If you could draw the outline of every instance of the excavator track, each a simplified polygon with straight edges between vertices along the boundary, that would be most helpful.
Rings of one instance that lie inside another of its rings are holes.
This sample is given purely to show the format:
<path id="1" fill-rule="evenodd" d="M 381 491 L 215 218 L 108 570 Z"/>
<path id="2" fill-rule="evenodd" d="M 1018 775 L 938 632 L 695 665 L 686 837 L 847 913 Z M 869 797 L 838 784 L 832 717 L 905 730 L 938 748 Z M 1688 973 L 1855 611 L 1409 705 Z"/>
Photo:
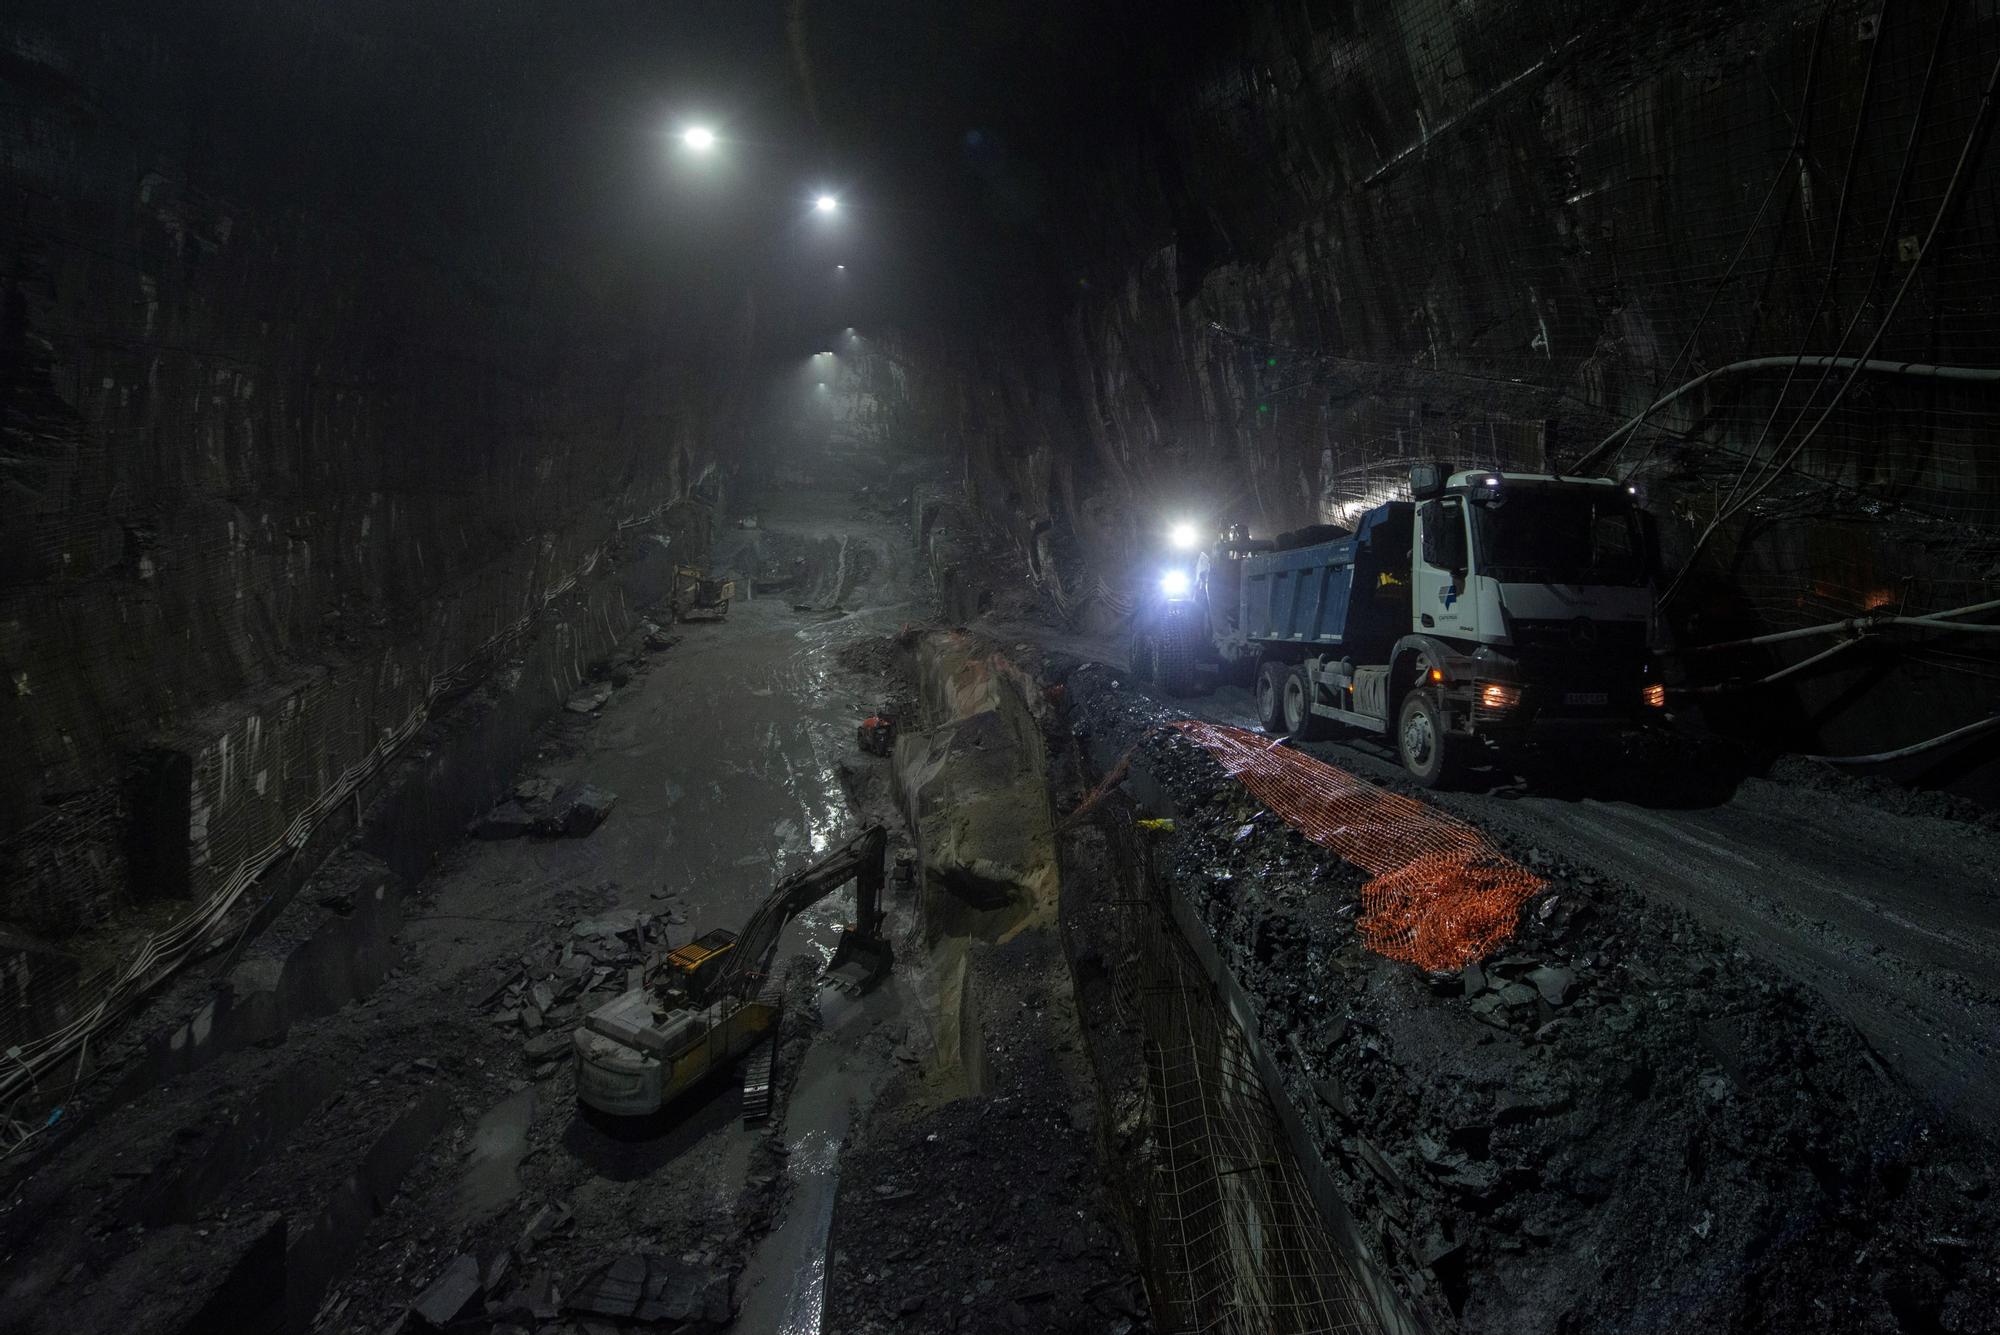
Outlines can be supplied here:
<path id="1" fill-rule="evenodd" d="M 769 1038 L 757 1046 L 742 1062 L 742 1121 L 744 1125 L 758 1125 L 768 1120 L 772 1111 L 774 1095 L 775 1056 L 782 1025 L 782 1012 L 780 1008 L 778 1021 L 772 1026 Z M 778 988 L 766 988 L 759 998 L 759 1002 L 782 1008 L 782 993 Z"/>

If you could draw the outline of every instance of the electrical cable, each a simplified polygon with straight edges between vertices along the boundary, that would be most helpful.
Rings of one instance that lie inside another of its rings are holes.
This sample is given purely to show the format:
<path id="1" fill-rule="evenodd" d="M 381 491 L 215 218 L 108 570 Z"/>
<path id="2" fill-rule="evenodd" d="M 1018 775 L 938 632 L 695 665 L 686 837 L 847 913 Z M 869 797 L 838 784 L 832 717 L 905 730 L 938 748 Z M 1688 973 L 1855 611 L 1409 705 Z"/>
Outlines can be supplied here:
<path id="1" fill-rule="evenodd" d="M 1856 756 L 1804 755 L 1802 759 L 1832 764 L 1855 765 L 1884 763 L 1905 758 L 1931 750 L 1957 739 L 1978 733 L 2000 725 L 2000 714 L 1995 714 L 1918 743 L 1888 751 Z"/>
<path id="2" fill-rule="evenodd" d="M 1837 355 L 1843 352 L 1880 280 L 1903 200 L 1916 160 L 1916 151 L 1929 107 L 1929 97 L 1951 25 L 1952 10 L 1957 0 L 1946 0 L 1913 110 L 1911 124 L 1876 246 L 1868 281 L 1833 351 Z M 1718 510 L 1728 510 L 1762 445 L 1790 387 L 1790 376 L 1774 402 L 1769 420 L 1750 451 L 1736 484 Z M 1824 368 L 1807 397 L 1808 404 L 1825 386 L 1832 368 Z M 1775 457 L 1805 414 L 1803 408 L 1773 451 Z M 1878 40 L 1871 49 L 1871 76 L 1873 56 L 1882 44 Z M 1857 116 L 1857 142 L 1863 121 L 1862 115 Z M 1837 257 L 1837 236 L 1835 250 L 1830 253 L 1830 262 Z M 1758 474 L 1760 482 L 1766 474 L 1760 466 Z M 1809 332 L 1813 323 L 1809 319 L 1805 328 Z"/>
<path id="3" fill-rule="evenodd" d="M 1858 102 L 1853 131 L 1845 161 L 1822 283 L 1812 311 L 1802 325 L 1807 334 L 1814 328 L 1834 288 L 1839 272 L 1839 259 L 1850 190 L 1859 149 L 1868 120 L 1869 103 L 1879 54 L 1884 44 L 1879 23 L 1876 38 L 1871 42 Z M 1728 497 L 1722 502 L 1724 507 L 1736 496 L 1778 417 L 1805 354 L 1803 347 L 1773 400 L 1771 410 L 1751 446 Z M 1928 71 L 1923 90 L 1919 95 L 1917 118 L 1920 122 L 1929 86 Z M 1872 292 L 1876 274 L 1871 274 L 1868 291 Z M 1895 205 L 1892 199 L 1889 215 L 1893 218 Z M 1899 173 L 1897 192 L 1901 190 L 1902 177 Z M 1878 245 L 1877 258 L 1879 274 L 1880 249 Z M 1947 0 L 1947 22 L 1951 0 Z"/>
<path id="4" fill-rule="evenodd" d="M 2000 368 L 1958 366 L 1829 355 L 1784 354 L 1755 357 L 1732 362 L 1699 375 L 1663 395 L 1645 410 L 1650 412 L 1684 396 L 1712 380 L 1758 370 L 1801 365 L 1817 368 L 1846 369 L 1859 373 L 1895 375 L 1986 385 L 2000 384 Z M 1580 472 L 1605 449 L 1632 433 L 1643 423 L 1643 413 L 1628 420 L 1570 467 Z"/>
<path id="5" fill-rule="evenodd" d="M 1673 359 L 1656 383 L 1668 383 L 1679 370 L 1757 234 L 1780 184 L 1797 180 L 1791 169 L 1795 162 L 1803 164 L 1805 126 L 1809 123 L 1812 94 L 1816 83 L 1820 53 L 1833 7 L 1833 0 L 1823 5 L 1816 28 L 1800 102 L 1801 112 L 1795 122 L 1793 139 L 1735 253 L 1712 289 L 1706 302 Z M 1658 403 L 1646 409 L 1624 429 L 1628 433 L 1644 424 Z M 1585 461 L 1604 448 L 1602 444 L 1570 467 L 1574 471 L 1581 471 Z"/>
<path id="6" fill-rule="evenodd" d="M 1984 88 L 1979 105 L 1932 222 L 1907 273 L 1861 355 L 1860 361 L 1871 360 L 1921 269 L 1957 199 L 1966 166 L 1989 123 L 1996 89 L 2000 84 L 2000 61 L 1996 61 Z M 1696 557 L 1714 531 L 1757 500 L 1784 472 L 1840 404 L 1859 375 L 1851 372 L 1813 423 L 1783 457 L 1776 460 L 1754 489 L 1728 509 L 1718 512 L 1695 541 L 1679 574 L 1659 597 L 1661 605 L 1668 601 L 1683 583 Z M 1858 307 L 1849 327 L 1859 320 L 1863 307 Z"/>

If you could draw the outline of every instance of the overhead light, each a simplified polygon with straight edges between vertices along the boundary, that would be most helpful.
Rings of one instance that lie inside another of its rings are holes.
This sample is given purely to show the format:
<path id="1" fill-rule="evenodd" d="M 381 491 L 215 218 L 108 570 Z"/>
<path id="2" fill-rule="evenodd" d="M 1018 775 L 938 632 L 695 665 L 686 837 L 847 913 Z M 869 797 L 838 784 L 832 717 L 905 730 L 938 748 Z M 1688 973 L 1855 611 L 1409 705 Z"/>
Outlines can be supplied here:
<path id="1" fill-rule="evenodd" d="M 834 355 L 831 350 L 821 351 L 820 356 L 830 357 Z"/>
<path id="2" fill-rule="evenodd" d="M 824 391 L 828 388 L 824 381 L 816 383 L 816 390 L 820 391 Z"/>
<path id="3" fill-rule="evenodd" d="M 824 213 L 830 213 L 836 210 L 838 206 L 837 198 L 829 194 L 820 194 L 815 198 L 814 207 L 817 211 Z"/>
<path id="4" fill-rule="evenodd" d="M 696 152 L 707 152 L 715 145 L 716 137 L 712 129 L 705 126 L 693 126 L 684 131 L 682 138 L 685 145 Z"/>
<path id="5" fill-rule="evenodd" d="M 837 264 L 836 267 L 837 271 L 844 271 L 846 267 L 844 264 Z"/>
<path id="6" fill-rule="evenodd" d="M 1200 543 L 1199 531 L 1193 523 L 1185 521 L 1173 523 L 1169 531 L 1169 541 L 1173 547 L 1183 550 L 1191 550 Z"/>

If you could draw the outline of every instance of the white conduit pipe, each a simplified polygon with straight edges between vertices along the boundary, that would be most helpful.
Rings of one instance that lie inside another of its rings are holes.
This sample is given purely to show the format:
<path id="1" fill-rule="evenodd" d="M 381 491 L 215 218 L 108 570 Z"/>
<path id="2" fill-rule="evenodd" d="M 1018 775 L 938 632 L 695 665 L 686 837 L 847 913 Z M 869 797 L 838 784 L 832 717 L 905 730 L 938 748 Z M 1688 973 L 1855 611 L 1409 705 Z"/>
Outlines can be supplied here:
<path id="1" fill-rule="evenodd" d="M 1816 354 L 1790 354 L 1747 359 L 1730 363 L 1700 375 L 1671 390 L 1615 430 L 1570 466 L 1579 473 L 1593 460 L 1644 424 L 1655 412 L 1713 379 L 1763 369 L 1843 369 L 1976 384 L 2000 384 L 2000 368 L 1950 366 Z"/>
<path id="2" fill-rule="evenodd" d="M 1777 670 L 1764 677 L 1748 682 L 1729 682 L 1682 688 L 1676 693 L 1704 695 L 1726 694 L 1772 684 L 1806 669 L 1847 650 L 1861 642 L 1859 637 L 1841 641 L 1788 666 Z"/>
<path id="3" fill-rule="evenodd" d="M 1919 743 L 1888 751 L 1858 756 L 1806 755 L 1803 759 L 1833 764 L 1856 765 L 1883 763 L 1912 756 L 1935 748 L 1962 737 L 1968 736 L 2000 725 L 2000 714 L 1995 714 Z"/>
<path id="4" fill-rule="evenodd" d="M 1865 615 L 1816 626 L 1691 647 L 1677 652 L 1688 655 L 1776 643 L 1827 634 L 1845 633 L 1859 635 L 1884 626 L 1911 625 L 1951 631 L 2000 632 L 2000 624 L 1965 622 L 1957 619 L 2000 609 L 2000 598 L 1943 611 L 1912 616 L 1892 615 Z"/>

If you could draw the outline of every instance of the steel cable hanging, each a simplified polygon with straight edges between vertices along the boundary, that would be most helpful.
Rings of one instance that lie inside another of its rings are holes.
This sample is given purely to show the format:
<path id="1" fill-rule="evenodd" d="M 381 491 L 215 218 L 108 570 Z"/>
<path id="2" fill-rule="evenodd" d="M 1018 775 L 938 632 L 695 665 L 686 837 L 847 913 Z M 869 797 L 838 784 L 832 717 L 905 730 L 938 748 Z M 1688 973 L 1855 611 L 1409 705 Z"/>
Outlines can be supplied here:
<path id="1" fill-rule="evenodd" d="M 1877 242 L 1868 282 L 1834 349 L 1835 356 L 1843 353 L 1880 278 L 1895 230 L 1896 220 L 1915 165 L 1917 148 L 1929 107 L 1930 94 L 1943 53 L 1956 0 L 1946 0 L 1913 111 L 1911 126 L 1890 198 L 1885 210 L 1883 228 Z M 1782 389 L 1774 402 L 1770 418 L 1751 449 L 1735 485 L 1719 510 L 1728 510 L 1768 434 L 1769 426 L 1783 406 L 1784 394 Z M 1774 450 L 1774 459 L 1804 417 L 1803 408 L 1792 422 Z M 1808 403 L 1825 386 L 1833 368 L 1825 367 L 1807 399 Z M 1920 265 L 1928 249 L 1928 244 L 1912 266 L 1912 274 Z M 1857 115 L 1857 143 L 1864 118 Z M 1881 48 L 1879 39 L 1871 50 L 1871 75 L 1873 53 Z M 1766 472 L 1760 467 L 1758 475 L 1761 484 Z M 1837 256 L 1837 247 L 1830 255 L 1830 261 Z M 1790 389 L 1790 376 L 1784 389 Z M 1812 322 L 1807 321 L 1808 334 Z"/>
<path id="2" fill-rule="evenodd" d="M 1876 38 L 1871 42 L 1842 178 L 1821 287 L 1812 311 L 1804 323 L 1802 332 L 1809 336 L 1833 291 L 1838 276 L 1840 251 L 1855 164 L 1869 117 L 1869 104 L 1878 57 L 1884 43 L 1879 25 Z M 1953 0 L 1947 0 L 1945 14 L 1939 26 L 1939 40 L 1919 94 L 1910 138 L 1887 213 L 1888 227 L 1892 224 L 1913 156 L 1911 150 L 1922 122 L 1932 76 Z M 1723 507 L 1738 494 L 1777 418 L 1806 353 L 1802 347 L 1774 398 L 1771 410 L 1751 446 Z M 1887 235 L 1876 250 L 1876 263 L 1857 309 L 1864 304 L 1879 275 L 1882 250 Z M 1822 370 L 1821 384 L 1828 371 Z"/>
<path id="3" fill-rule="evenodd" d="M 1629 437 L 1647 422 L 1652 413 L 1710 380 L 1723 375 L 1759 367 L 1783 365 L 1795 361 L 1792 356 L 1769 356 L 1738 361 L 1693 378 L 1661 396 L 1578 459 L 1571 467 L 1580 470 L 1587 468 L 1603 453 Z M 1923 124 L 1929 89 L 1947 29 L 1947 23 L 1941 23 L 1917 102 L 1917 106 L 1886 215 L 1885 230 L 1892 229 L 1897 208 L 1914 160 L 1914 149 Z M 1849 162 L 1843 177 L 1841 204 L 1844 209 L 1852 167 L 1854 146 L 1858 144 L 1865 117 L 1866 106 L 1865 101 L 1857 117 L 1855 139 L 1851 141 Z M 1867 292 L 1872 292 L 1874 284 L 1879 277 L 1881 258 L 1890 232 L 1886 230 L 1876 247 L 1876 267 L 1872 272 Z M 1838 255 L 1838 229 L 1836 229 L 1833 246 L 1829 256 L 1829 275 Z M 1843 348 L 1854 323 L 1852 319 L 1835 348 L 1836 355 Z M 1827 295 L 1827 288 L 1823 282 L 1820 300 L 1811 318 L 1815 319 Z M 1880 49 L 1879 41 L 1871 51 L 1868 77 L 1872 80 L 1875 53 Z M 1803 357 L 1803 361 L 1825 367 L 1826 359 L 1817 357 Z M 1754 461 L 1755 451 L 1765 437 L 1760 433 L 1757 445 L 1752 448 L 1750 459 Z M 1773 410 L 1774 417 L 1785 390 L 1781 390 Z M 1948 22 L 1949 10 L 1955 0 L 1947 0 L 1946 13 Z M 1865 303 L 1857 303 L 1857 314 Z M 1787 390 L 1792 378 L 1788 375 L 1786 385 Z M 2000 372 L 1994 372 L 1994 378 L 2000 379 Z M 1858 365 L 1862 359 L 1851 359 Z M 1812 320 L 1807 321 L 1808 332 Z M 1705 320 L 1707 311 L 1700 317 Z M 1698 320 L 1696 333 L 1701 325 Z M 1732 499 L 1736 491 L 1732 488 Z"/>
<path id="4" fill-rule="evenodd" d="M 1804 163 L 1805 127 L 1810 118 L 1811 99 L 1816 84 L 1819 59 L 1834 2 L 1826 0 L 1816 26 L 1793 139 L 1737 249 L 1669 365 L 1655 384 L 1667 384 L 1681 367 L 1758 232 L 1780 184 L 1797 181 L 1792 165 Z M 1662 398 L 1650 405 L 1618 431 L 1570 467 L 1579 470 L 1614 439 L 1624 436 L 1646 424 L 1647 417 L 1668 399 Z"/>
<path id="5" fill-rule="evenodd" d="M 2000 61 L 1996 61 L 1984 88 L 1979 105 L 1934 218 L 1909 269 L 1858 360 L 1871 361 L 1929 254 L 1957 199 L 1966 168 L 1989 123 L 1996 87 L 2000 85 Z M 1666 603 L 1684 582 L 1699 552 L 1716 529 L 1755 502 L 1784 472 L 1840 404 L 1859 375 L 1851 372 L 1840 384 L 1831 400 L 1784 457 L 1777 459 L 1748 494 L 1713 517 L 1691 547 L 1681 571 L 1661 595 L 1660 602 Z M 1849 328 L 1859 320 L 1861 310 L 1858 306 Z"/>

